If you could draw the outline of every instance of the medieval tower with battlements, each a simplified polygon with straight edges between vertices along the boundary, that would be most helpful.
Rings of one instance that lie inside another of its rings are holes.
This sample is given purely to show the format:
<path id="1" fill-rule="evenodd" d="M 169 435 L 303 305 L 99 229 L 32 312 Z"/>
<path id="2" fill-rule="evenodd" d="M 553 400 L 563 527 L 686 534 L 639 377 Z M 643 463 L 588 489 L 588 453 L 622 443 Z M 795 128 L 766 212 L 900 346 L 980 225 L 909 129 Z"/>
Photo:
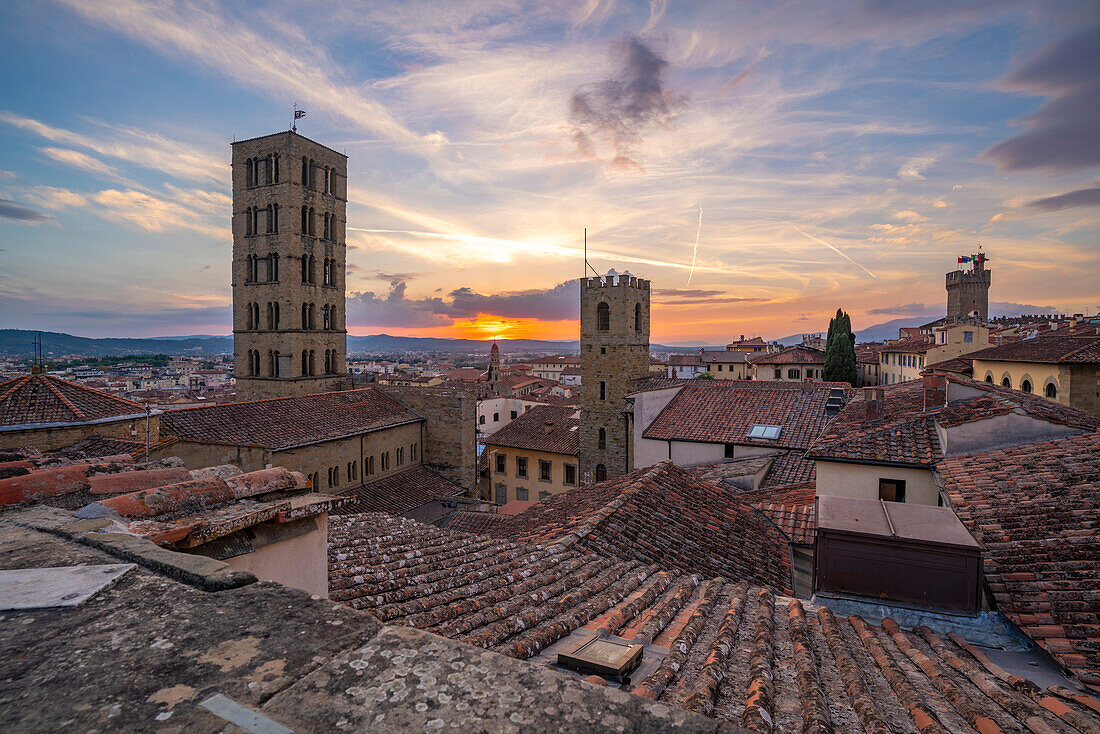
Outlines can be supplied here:
<path id="1" fill-rule="evenodd" d="M 238 401 L 318 393 L 336 389 L 346 372 L 345 296 L 347 167 L 346 156 L 290 131 L 232 143 L 233 239 L 232 275 L 235 371 Z"/>
<path id="2" fill-rule="evenodd" d="M 649 374 L 650 282 L 625 273 L 620 275 L 611 270 L 606 276 L 582 278 L 580 282 L 580 338 L 582 369 L 578 462 L 582 481 L 588 483 L 618 476 L 631 470 L 630 439 L 626 418 L 623 413 L 625 396 L 640 387 Z"/>
<path id="3" fill-rule="evenodd" d="M 957 270 L 946 273 L 947 307 L 946 317 L 950 320 L 965 317 L 978 316 L 984 324 L 988 319 L 988 294 L 991 283 L 991 272 L 985 268 L 985 254 L 972 255 L 970 271 Z"/>

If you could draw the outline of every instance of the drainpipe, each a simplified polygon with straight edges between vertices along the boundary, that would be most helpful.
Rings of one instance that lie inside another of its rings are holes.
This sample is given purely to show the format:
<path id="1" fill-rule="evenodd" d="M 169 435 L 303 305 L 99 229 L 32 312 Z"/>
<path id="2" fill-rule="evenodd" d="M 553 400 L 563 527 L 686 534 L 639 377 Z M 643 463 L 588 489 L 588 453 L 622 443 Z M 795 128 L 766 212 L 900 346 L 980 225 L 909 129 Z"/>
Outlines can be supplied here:
<path id="1" fill-rule="evenodd" d="M 147 403 L 145 407 L 146 419 L 146 428 L 145 451 L 145 462 L 149 463 L 150 443 L 150 408 Z"/>

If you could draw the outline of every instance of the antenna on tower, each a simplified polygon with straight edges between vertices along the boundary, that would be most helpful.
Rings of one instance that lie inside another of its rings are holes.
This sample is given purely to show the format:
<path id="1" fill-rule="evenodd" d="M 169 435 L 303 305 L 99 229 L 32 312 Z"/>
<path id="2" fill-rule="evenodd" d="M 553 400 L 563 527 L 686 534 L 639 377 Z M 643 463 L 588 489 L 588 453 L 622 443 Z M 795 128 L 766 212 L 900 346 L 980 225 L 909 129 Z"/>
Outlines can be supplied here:
<path id="1" fill-rule="evenodd" d="M 42 370 L 42 336 L 41 332 L 36 332 L 32 342 L 33 348 L 33 353 L 32 374 L 40 374 Z"/>
<path id="2" fill-rule="evenodd" d="M 590 264 L 587 258 L 587 227 L 584 230 L 584 263 L 587 268 L 592 270 L 593 274 L 600 278 L 600 275 Z M 587 277 L 587 270 L 585 273 L 585 277 Z"/>

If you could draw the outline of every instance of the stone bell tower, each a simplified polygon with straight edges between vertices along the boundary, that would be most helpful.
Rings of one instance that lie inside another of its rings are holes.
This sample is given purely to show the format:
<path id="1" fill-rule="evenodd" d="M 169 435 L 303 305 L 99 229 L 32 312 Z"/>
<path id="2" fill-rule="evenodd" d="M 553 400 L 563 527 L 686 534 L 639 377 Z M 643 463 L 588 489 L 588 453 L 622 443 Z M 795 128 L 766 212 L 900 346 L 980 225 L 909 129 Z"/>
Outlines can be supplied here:
<path id="1" fill-rule="evenodd" d="M 578 461 L 582 482 L 595 482 L 631 471 L 630 440 L 626 418 L 622 413 L 625 396 L 639 387 L 649 375 L 650 282 L 626 273 L 619 275 L 612 269 L 606 276 L 582 278 L 580 282 L 580 336 L 582 371 Z"/>
<path id="2" fill-rule="evenodd" d="M 232 143 L 233 237 L 232 273 L 235 371 L 238 401 L 300 395 L 335 390 L 346 372 L 345 300 L 347 156 L 290 131 Z"/>

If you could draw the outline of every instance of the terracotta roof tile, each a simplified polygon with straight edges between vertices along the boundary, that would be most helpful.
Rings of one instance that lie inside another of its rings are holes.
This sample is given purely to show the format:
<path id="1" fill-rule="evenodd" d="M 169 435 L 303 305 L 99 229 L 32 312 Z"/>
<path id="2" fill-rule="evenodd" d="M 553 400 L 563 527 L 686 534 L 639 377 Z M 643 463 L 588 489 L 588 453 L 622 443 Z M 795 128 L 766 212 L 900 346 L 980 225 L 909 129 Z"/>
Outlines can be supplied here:
<path id="1" fill-rule="evenodd" d="M 338 510 L 342 514 L 365 512 L 384 512 L 395 515 L 400 515 L 429 503 L 437 501 L 441 497 L 461 496 L 465 493 L 462 488 L 423 465 L 418 465 L 339 494 L 343 498 L 352 498 Z"/>
<path id="2" fill-rule="evenodd" d="M 642 437 L 649 439 L 745 444 L 786 448 L 806 448 L 821 432 L 830 420 L 826 407 L 830 389 L 823 383 L 796 383 L 801 389 L 752 387 L 747 389 L 735 384 L 725 388 L 703 387 L 684 387 L 669 403 L 645 430 Z M 782 426 L 777 440 L 749 438 L 749 430 L 757 424 Z"/>
<path id="3" fill-rule="evenodd" d="M 1053 441 L 946 459 L 937 468 L 956 513 L 983 545 L 986 580 L 1000 610 L 1034 640 L 1089 685 L 1100 688 L 1100 434 L 1092 433 Z"/>
<path id="4" fill-rule="evenodd" d="M 161 430 L 185 440 L 241 445 L 259 446 L 276 450 L 364 433 L 374 430 L 424 420 L 420 416 L 373 388 L 315 394 L 167 411 L 161 417 Z"/>
<path id="5" fill-rule="evenodd" d="M 762 732 L 846 732 L 893 733 L 1048 731 L 1066 733 L 1092 731 L 1099 720 L 1091 697 L 1069 691 L 1044 690 L 1023 679 L 997 678 L 989 659 L 962 639 L 923 628 L 902 631 L 890 619 L 877 626 L 857 616 L 839 620 L 828 607 L 801 603 L 740 579 L 710 578 L 557 544 L 522 542 L 453 532 L 377 513 L 333 518 L 329 553 L 331 598 L 370 613 L 387 623 L 417 627 L 539 665 L 551 665 L 557 658 L 547 647 L 571 635 L 601 633 L 666 650 L 647 674 L 633 677 L 622 690 Z"/>
<path id="6" fill-rule="evenodd" d="M 145 408 L 142 404 L 45 374 L 31 374 L 0 383 L 0 426 L 14 426 L 57 423 L 81 423 L 108 418 L 115 418 L 145 413 Z"/>
<path id="7" fill-rule="evenodd" d="M 579 419 L 575 417 L 576 409 L 568 406 L 536 405 L 485 439 L 486 446 L 498 446 L 543 451 L 576 456 L 579 444 L 578 434 Z"/>
<path id="8" fill-rule="evenodd" d="M 750 355 L 748 361 L 754 364 L 824 364 L 826 354 L 821 350 L 800 345 L 787 348 L 778 352 L 766 353 L 759 353 Z"/>
<path id="9" fill-rule="evenodd" d="M 1074 363 L 1091 364 L 1100 363 L 1100 337 L 1071 337 L 1050 335 L 991 347 L 966 355 L 969 360 L 977 359 L 999 361 L 1040 362 L 1049 363 Z"/>

